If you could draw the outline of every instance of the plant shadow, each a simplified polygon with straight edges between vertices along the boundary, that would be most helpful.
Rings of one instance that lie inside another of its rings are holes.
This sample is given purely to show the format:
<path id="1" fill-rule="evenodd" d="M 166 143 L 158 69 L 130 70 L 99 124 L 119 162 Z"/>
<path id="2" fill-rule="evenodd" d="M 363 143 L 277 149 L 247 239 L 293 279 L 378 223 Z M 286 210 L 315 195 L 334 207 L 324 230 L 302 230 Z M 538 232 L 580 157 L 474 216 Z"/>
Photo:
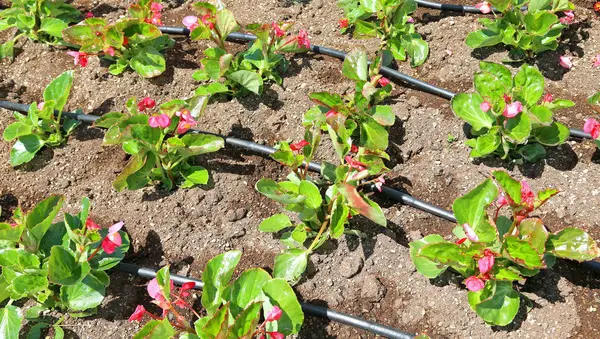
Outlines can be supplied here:
<path id="1" fill-rule="evenodd" d="M 8 221 L 12 219 L 12 214 L 15 208 L 19 207 L 19 202 L 17 197 L 11 193 L 7 193 L 0 196 L 0 210 L 1 212 L 0 217 L 0 221 L 4 222 Z"/>
<path id="2" fill-rule="evenodd" d="M 300 331 L 297 336 L 298 339 L 333 339 L 338 338 L 329 334 L 327 328 L 331 321 L 327 319 L 320 317 L 312 316 L 310 317 L 305 317 L 304 323 Z M 328 308 L 328 305 L 326 301 L 318 299 L 313 299 L 308 301 L 310 304 L 323 307 Z"/>
<path id="3" fill-rule="evenodd" d="M 53 148 L 49 147 L 44 147 L 37 153 L 36 153 L 34 158 L 29 162 L 23 164 L 13 168 L 15 169 L 22 170 L 26 172 L 36 172 L 46 167 L 52 160 L 54 156 L 54 152 Z"/>

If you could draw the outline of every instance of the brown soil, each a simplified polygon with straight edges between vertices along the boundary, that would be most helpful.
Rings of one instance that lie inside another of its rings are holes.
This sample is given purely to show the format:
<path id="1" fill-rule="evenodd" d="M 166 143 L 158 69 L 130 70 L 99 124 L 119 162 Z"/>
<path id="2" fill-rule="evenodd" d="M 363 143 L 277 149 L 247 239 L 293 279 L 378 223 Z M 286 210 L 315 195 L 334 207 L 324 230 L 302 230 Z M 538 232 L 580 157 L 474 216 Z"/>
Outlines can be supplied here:
<path id="1" fill-rule="evenodd" d="M 201 269 L 209 258 L 228 249 L 241 249 L 246 254 L 239 268 L 272 267 L 273 258 L 282 249 L 277 239 L 256 229 L 262 219 L 281 209 L 279 205 L 259 195 L 252 186 L 260 177 L 281 178 L 286 174 L 272 161 L 231 148 L 199 160 L 211 171 L 212 181 L 207 187 L 165 193 L 153 187 L 131 192 L 115 192 L 110 183 L 125 164 L 125 155 L 118 147 L 101 147 L 103 131 L 81 126 L 65 147 L 46 151 L 29 164 L 14 170 L 8 165 L 9 143 L 0 144 L 0 202 L 5 218 L 18 201 L 27 208 L 52 193 L 67 195 L 67 209 L 75 211 L 83 195 L 93 200 L 93 217 L 105 226 L 122 219 L 133 242 L 126 261 L 153 268 L 171 264 L 175 273 L 199 277 Z M 501 328 L 487 326 L 470 309 L 461 282 L 447 275 L 431 281 L 416 273 L 409 257 L 407 243 L 430 233 L 450 235 L 453 224 L 417 210 L 377 197 L 388 218 L 389 227 L 385 230 L 357 217 L 351 226 L 365 232 L 366 238 L 349 237 L 330 243 L 312 257 L 307 277 L 296 288 L 302 299 L 407 331 L 427 333 L 437 338 L 599 338 L 600 276 L 565 262 L 524 284 L 522 291 L 535 305 L 527 315 L 524 310 L 513 325 Z M 469 191 L 494 168 L 505 168 L 518 178 L 527 178 L 534 189 L 553 186 L 563 191 L 539 212 L 553 231 L 571 225 L 583 227 L 600 239 L 599 215 L 600 201 L 600 153 L 591 142 L 571 141 L 550 151 L 549 158 L 537 165 L 514 166 L 496 160 L 470 161 L 461 122 L 453 115 L 446 100 L 398 85 L 390 102 L 398 118 L 391 131 L 392 172 L 389 180 L 392 186 L 447 209 L 455 198 Z M 118 77 L 107 75 L 106 66 L 93 57 L 86 68 L 75 67 L 64 51 L 26 41 L 13 63 L 0 62 L 0 97 L 26 103 L 40 99 L 45 84 L 65 70 L 75 69 L 75 83 L 67 109 L 82 108 L 86 113 L 99 114 L 121 109 L 129 97 L 151 96 L 159 101 L 190 96 L 197 85 L 191 77 L 206 45 L 178 37 L 175 48 L 167 52 L 168 71 L 156 79 L 146 80 L 129 71 Z M 311 104 L 306 95 L 314 91 L 344 92 L 351 84 L 340 75 L 340 61 L 320 56 L 293 56 L 282 87 L 270 86 L 262 97 L 251 96 L 234 101 L 211 104 L 200 128 L 271 145 L 279 139 L 298 139 L 302 136 L 301 117 Z M 474 52 L 463 43 L 466 35 L 477 27 L 477 16 L 418 9 L 417 30 L 428 40 L 431 50 L 429 61 L 415 70 L 401 63 L 401 71 L 455 92 L 472 90 L 472 78 L 480 59 L 499 62 L 508 55 L 502 47 Z M 591 60 L 600 50 L 600 25 L 592 10 L 576 9 L 577 22 L 570 27 L 559 50 L 541 55 L 537 63 L 547 78 L 547 91 L 558 97 L 574 100 L 580 105 L 558 113 L 559 119 L 572 127 L 581 128 L 584 119 L 593 114 L 583 105 L 585 98 L 598 90 L 597 71 L 591 67 Z M 361 44 L 376 48 L 376 41 L 357 41 L 338 33 L 337 20 L 343 15 L 333 1 L 262 0 L 253 3 L 250 11 L 246 0 L 226 0 L 226 4 L 242 24 L 290 19 L 309 31 L 313 43 L 348 51 Z M 126 321 L 137 304 L 149 304 L 143 280 L 114 271 L 105 303 L 97 316 L 82 320 L 70 319 L 66 322 L 70 338 L 129 338 L 140 326 Z M 368 333 L 332 322 L 308 317 L 299 338 L 373 338 Z M 120 16 L 130 1 L 74 1 L 82 10 L 113 18 Z M 191 2 L 168 0 L 164 24 L 179 26 L 182 18 L 191 12 Z M 559 68 L 557 58 L 563 54 L 572 55 L 576 66 L 568 73 Z M 1 111 L 0 130 L 13 121 L 8 111 Z M 350 277 L 345 267 L 362 267 Z M 9 36 L 0 32 L 0 42 Z M 458 138 L 449 144 L 448 135 Z"/>

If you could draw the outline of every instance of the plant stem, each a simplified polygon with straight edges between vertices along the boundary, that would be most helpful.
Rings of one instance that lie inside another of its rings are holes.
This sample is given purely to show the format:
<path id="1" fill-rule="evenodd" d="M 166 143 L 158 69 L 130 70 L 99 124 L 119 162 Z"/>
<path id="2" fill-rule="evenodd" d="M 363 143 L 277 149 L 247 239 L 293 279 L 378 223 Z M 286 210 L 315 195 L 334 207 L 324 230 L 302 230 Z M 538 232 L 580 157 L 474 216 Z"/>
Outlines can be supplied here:
<path id="1" fill-rule="evenodd" d="M 333 204 L 339 195 L 339 194 L 330 200 L 330 201 L 327 208 L 327 213 L 325 217 L 325 221 L 322 223 L 318 233 L 308 249 L 308 252 L 311 252 L 314 247 L 315 247 L 323 233 L 328 226 L 329 222 L 331 216 L 330 216 L 333 205 Z"/>
<path id="2" fill-rule="evenodd" d="M 87 262 L 88 262 L 98 253 L 102 246 L 101 245 L 100 243 L 98 246 L 92 254 L 88 257 Z"/>

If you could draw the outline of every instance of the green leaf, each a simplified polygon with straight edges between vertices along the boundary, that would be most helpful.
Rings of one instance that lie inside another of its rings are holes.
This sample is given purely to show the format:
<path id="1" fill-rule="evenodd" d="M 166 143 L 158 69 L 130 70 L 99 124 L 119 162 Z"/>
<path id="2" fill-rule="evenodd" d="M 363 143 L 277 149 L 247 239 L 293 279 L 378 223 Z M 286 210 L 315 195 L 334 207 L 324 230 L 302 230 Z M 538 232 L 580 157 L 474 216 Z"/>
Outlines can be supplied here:
<path id="1" fill-rule="evenodd" d="M 236 318 L 233 324 L 228 331 L 229 335 L 228 339 L 244 338 L 245 335 L 252 334 L 256 327 L 260 318 L 260 311 L 262 307 L 262 302 L 254 302 L 241 312 Z"/>
<path id="2" fill-rule="evenodd" d="M 498 170 L 500 171 L 493 171 L 492 174 L 497 182 L 501 187 L 504 192 L 507 193 L 511 200 L 517 205 L 521 204 L 521 183 L 510 176 L 507 172 Z"/>
<path id="3" fill-rule="evenodd" d="M 525 160 L 529 162 L 534 163 L 546 157 L 546 152 L 545 147 L 537 143 L 530 143 L 520 148 L 518 152 L 522 155 Z"/>
<path id="4" fill-rule="evenodd" d="M 188 133 L 181 138 L 181 141 L 185 144 L 186 148 L 182 148 L 177 151 L 183 156 L 187 157 L 205 154 L 215 152 L 219 150 L 224 147 L 224 140 L 220 137 L 212 135 L 206 134 L 196 134 Z"/>
<path id="5" fill-rule="evenodd" d="M 386 129 L 375 120 L 373 118 L 367 117 L 360 124 L 361 129 L 360 140 L 361 145 L 362 145 L 369 150 L 375 151 L 378 150 L 386 150 L 388 146 L 388 133 Z"/>
<path id="6" fill-rule="evenodd" d="M 76 45 L 86 45 L 91 41 L 95 41 L 96 37 L 95 33 L 91 26 L 85 25 L 74 25 L 63 30 L 62 33 L 63 39 L 67 42 Z"/>
<path id="7" fill-rule="evenodd" d="M 304 315 L 301 307 L 294 292 L 288 283 L 282 279 L 272 279 L 264 284 L 263 289 L 264 294 L 267 296 L 268 300 L 267 304 L 264 308 L 265 316 L 271 311 L 272 307 L 268 306 L 278 306 L 283 312 L 281 317 L 277 322 L 277 331 L 286 335 L 295 334 L 299 332 L 304 320 Z"/>
<path id="8" fill-rule="evenodd" d="M 335 108 L 344 106 L 344 101 L 340 95 L 336 93 L 322 92 L 314 92 L 309 94 L 309 98 L 314 102 L 319 105 L 324 106 L 330 108 Z M 320 112 L 319 110 L 319 114 L 323 114 Z"/>
<path id="9" fill-rule="evenodd" d="M 225 40 L 230 33 L 238 30 L 239 27 L 234 17 L 234 14 L 230 10 L 226 9 L 218 10 L 215 17 L 216 24 L 216 28 L 220 33 L 221 40 Z"/>
<path id="10" fill-rule="evenodd" d="M 337 239 L 344 233 L 345 225 L 348 219 L 349 212 L 349 208 L 345 202 L 343 197 L 339 197 L 334 203 L 332 207 L 330 225 L 329 224 L 330 234 L 333 239 Z"/>
<path id="11" fill-rule="evenodd" d="M 10 162 L 11 166 L 15 167 L 32 160 L 37 152 L 44 146 L 44 142 L 38 135 L 34 134 L 30 134 L 19 137 L 17 141 L 13 146 L 10 153 Z"/>
<path id="12" fill-rule="evenodd" d="M 27 228 L 38 241 L 42 239 L 56 216 L 60 210 L 65 200 L 65 196 L 53 195 L 38 203 L 26 216 L 26 221 L 25 223 Z"/>
<path id="13" fill-rule="evenodd" d="M 483 102 L 482 97 L 476 93 L 469 94 L 461 93 L 452 98 L 451 103 L 453 112 L 460 118 L 469 123 L 475 131 L 479 131 L 485 128 L 492 128 L 494 121 L 491 116 L 481 110 L 480 106 Z"/>
<path id="14" fill-rule="evenodd" d="M 497 150 L 501 143 L 501 138 L 498 133 L 498 129 L 493 128 L 487 133 L 478 137 L 475 140 L 475 146 L 471 152 L 470 156 L 475 157 L 482 157 L 490 154 Z"/>
<path id="15" fill-rule="evenodd" d="M 227 328 L 229 313 L 228 304 L 225 304 L 218 309 L 209 319 L 203 326 L 201 331 L 197 333 L 206 335 L 210 337 L 221 338 L 221 334 L 223 330 Z"/>
<path id="16" fill-rule="evenodd" d="M 446 270 L 447 266 L 439 264 L 433 261 L 423 257 L 418 256 L 419 250 L 425 246 L 430 244 L 437 243 L 441 243 L 446 241 L 440 236 L 436 234 L 432 234 L 427 236 L 422 239 L 415 241 L 409 243 L 410 251 L 410 256 L 418 272 L 430 279 L 436 278 L 438 276 Z"/>
<path id="17" fill-rule="evenodd" d="M 223 292 L 223 299 L 230 304 L 231 316 L 236 317 L 246 308 L 252 303 L 256 301 L 262 301 L 263 299 L 262 287 L 267 281 L 271 280 L 271 276 L 264 270 L 260 268 L 253 268 L 245 271 L 233 282 L 229 284 Z"/>
<path id="18" fill-rule="evenodd" d="M 487 218 L 486 208 L 494 201 L 498 194 L 498 190 L 492 179 L 486 179 L 483 183 L 478 186 L 465 195 L 455 200 L 453 204 L 452 209 L 459 225 L 468 224 L 475 232 L 479 238 L 479 242 L 493 242 L 496 238 L 496 230 L 489 222 Z"/>
<path id="19" fill-rule="evenodd" d="M 500 326 L 505 326 L 512 322 L 518 311 L 520 304 L 519 294 L 512 288 L 512 282 L 508 281 L 491 281 L 486 284 L 495 284 L 493 291 L 493 295 L 484 298 L 481 302 L 476 304 L 474 308 L 477 314 L 488 323 Z M 471 301 L 473 294 L 482 293 L 485 289 L 478 292 L 469 292 L 469 301 Z"/>
<path id="20" fill-rule="evenodd" d="M 50 327 L 50 325 L 45 323 L 38 323 L 33 326 L 32 326 L 27 335 L 27 339 L 36 339 L 45 338 L 42 334 L 42 330 L 46 328 Z"/>
<path id="21" fill-rule="evenodd" d="M 8 305 L 0 309 L 0 337 L 7 339 L 19 339 L 19 333 L 23 319 L 23 315 L 20 308 L 12 305 Z"/>
<path id="22" fill-rule="evenodd" d="M 170 324 L 169 319 L 165 317 L 163 320 L 152 320 L 147 323 L 140 331 L 133 336 L 133 339 L 160 339 L 171 338 L 175 336 L 176 332 L 172 325 Z"/>
<path id="23" fill-rule="evenodd" d="M 256 93 L 254 94 L 260 95 L 262 91 L 263 82 L 261 77 L 256 73 L 251 71 L 243 70 L 238 71 L 234 72 L 227 75 L 227 78 L 237 83 L 251 92 Z"/>
<path id="24" fill-rule="evenodd" d="M 538 11 L 543 9 L 547 9 L 553 1 L 551 0 L 531 0 L 528 5 L 528 11 L 532 13 L 534 13 Z"/>
<path id="25" fill-rule="evenodd" d="M 528 241 L 535 250 L 539 253 L 545 253 L 545 245 L 548 238 L 548 233 L 543 224 L 542 220 L 538 218 L 529 218 L 522 220 L 518 227 L 521 240 Z"/>
<path id="26" fill-rule="evenodd" d="M 508 68 L 500 64 L 490 62 L 480 61 L 479 65 L 481 70 L 489 73 L 493 75 L 497 79 L 508 89 L 512 87 L 512 74 Z"/>
<path id="27" fill-rule="evenodd" d="M 3 137 L 5 141 L 11 141 L 15 139 L 16 138 L 29 134 L 31 134 L 32 130 L 31 129 L 31 125 L 20 122 L 15 122 L 10 125 L 4 130 Z"/>
<path id="28" fill-rule="evenodd" d="M 310 181 L 302 180 L 299 186 L 298 193 L 306 197 L 303 203 L 304 203 L 307 208 L 313 209 L 317 209 L 321 207 L 322 203 L 322 199 L 321 194 L 318 187 Z"/>
<path id="29" fill-rule="evenodd" d="M 277 232 L 285 228 L 292 226 L 292 223 L 288 216 L 284 214 L 276 214 L 264 220 L 263 220 L 259 226 L 259 230 L 263 232 Z"/>
<path id="30" fill-rule="evenodd" d="M 54 110 L 62 111 L 68 99 L 72 85 L 73 81 L 73 71 L 66 71 L 60 75 L 49 84 L 46 88 L 43 94 L 44 101 L 54 101 L 55 103 Z"/>
<path id="31" fill-rule="evenodd" d="M 562 144 L 566 141 L 570 134 L 569 128 L 564 125 L 560 123 L 554 122 L 550 126 L 546 126 L 535 129 L 533 132 L 535 140 L 541 144 L 548 146 L 556 146 Z"/>
<path id="32" fill-rule="evenodd" d="M 543 36 L 549 32 L 551 27 L 560 21 L 557 16 L 549 11 L 534 12 L 530 10 L 524 17 L 523 21 L 528 34 L 540 36 Z"/>
<path id="33" fill-rule="evenodd" d="M 551 110 L 547 106 L 535 105 L 528 110 L 534 128 L 535 127 L 542 125 L 546 126 L 552 124 L 553 120 L 552 118 L 553 114 Z"/>
<path id="34" fill-rule="evenodd" d="M 402 44 L 406 52 L 409 56 L 411 60 L 411 66 L 416 67 L 422 65 L 426 60 L 428 56 L 429 52 L 429 47 L 426 41 L 423 40 L 420 35 L 416 33 L 412 33 L 402 37 Z"/>
<path id="35" fill-rule="evenodd" d="M 503 35 L 499 32 L 488 29 L 483 29 L 472 32 L 467 35 L 466 42 L 467 45 L 472 48 L 479 48 L 493 46 L 501 43 L 503 39 Z"/>
<path id="36" fill-rule="evenodd" d="M 576 228 L 566 228 L 555 234 L 551 234 L 546 245 L 549 252 L 558 257 L 568 259 L 580 261 L 591 260 L 599 256 L 600 256 L 600 252 L 595 241 L 590 237 L 588 233 Z"/>
<path id="37" fill-rule="evenodd" d="M 190 166 L 189 168 L 181 172 L 181 174 L 185 180 L 179 187 L 185 188 L 189 188 L 195 185 L 204 185 L 208 183 L 209 179 L 209 174 L 208 170 L 203 167 L 199 166 Z"/>
<path id="38" fill-rule="evenodd" d="M 300 278 L 306 269 L 308 261 L 308 253 L 306 250 L 296 249 L 288 249 L 287 251 L 276 256 L 273 271 L 274 278 L 281 278 L 286 280 L 293 284 L 299 281 Z"/>
<path id="39" fill-rule="evenodd" d="M 505 242 L 505 247 L 506 251 L 514 262 L 529 269 L 543 268 L 546 266 L 542 260 L 542 253 L 538 253 L 532 246 L 529 242 L 520 240 L 520 239 L 514 236 L 507 236 L 504 238 Z"/>
<path id="40" fill-rule="evenodd" d="M 130 241 L 129 237 L 127 233 L 123 231 L 119 231 L 122 241 L 121 245 L 116 248 L 112 254 L 107 254 L 106 252 L 102 251 L 95 255 L 89 262 L 92 269 L 100 271 L 105 271 L 115 266 L 122 261 L 130 246 Z M 108 229 L 104 229 L 99 232 L 102 237 L 107 237 Z M 101 245 L 101 241 L 99 241 L 96 246 L 92 245 L 94 249 Z"/>
<path id="41" fill-rule="evenodd" d="M 458 244 L 447 242 L 437 242 L 426 244 L 419 248 L 416 254 L 417 257 L 428 259 L 430 261 L 442 264 L 443 265 L 448 265 L 462 267 L 467 267 L 471 264 L 472 260 L 464 254 L 462 252 Z"/>
<path id="42" fill-rule="evenodd" d="M 511 281 L 517 281 L 525 279 L 520 275 L 518 270 L 513 267 L 506 267 L 508 268 L 503 267 L 495 266 L 493 275 L 494 279 L 498 280 Z"/>
<path id="43" fill-rule="evenodd" d="M 18 276 L 12 280 L 11 284 L 14 292 L 20 295 L 30 295 L 32 296 L 47 289 L 48 287 L 48 278 L 44 275 L 35 275 L 31 273 L 27 273 Z"/>
<path id="44" fill-rule="evenodd" d="M 41 19 L 41 24 L 40 28 L 38 32 L 45 32 L 51 36 L 59 38 L 62 38 L 62 31 L 68 27 L 67 23 L 59 19 L 48 17 Z"/>
<path id="45" fill-rule="evenodd" d="M 356 187 L 346 183 L 341 183 L 337 185 L 337 186 L 340 193 L 345 197 L 348 202 L 348 205 L 362 215 L 366 217 L 379 225 L 386 227 L 387 220 L 380 207 L 376 203 L 371 204 L 367 201 L 357 192 Z"/>
<path id="46" fill-rule="evenodd" d="M 97 307 L 101 304 L 105 296 L 105 285 L 93 275 L 89 274 L 81 281 L 73 285 L 61 287 L 60 294 L 61 300 L 68 306 L 70 310 L 77 311 L 83 311 Z"/>
<path id="47" fill-rule="evenodd" d="M 0 45 L 0 60 L 5 59 L 3 58 L 8 58 L 13 61 L 14 55 L 14 46 L 15 40 L 9 40 L 5 43 Z"/>
<path id="48" fill-rule="evenodd" d="M 266 178 L 262 178 L 256 183 L 255 187 L 257 191 L 269 198 L 275 201 L 280 202 L 284 204 L 293 204 L 302 202 L 306 197 L 299 195 L 297 191 L 295 192 L 291 191 L 287 188 L 271 179 Z"/>
<path id="49" fill-rule="evenodd" d="M 202 305 L 207 311 L 209 315 L 213 314 L 221 304 L 221 292 L 229 282 L 243 252 L 235 250 L 221 254 L 215 257 L 208 262 L 202 275 L 202 280 L 204 284 L 202 296 Z"/>
<path id="50" fill-rule="evenodd" d="M 138 52 L 131 58 L 130 63 L 131 68 L 133 69 L 144 78 L 150 78 L 155 77 L 163 73 L 166 69 L 166 63 L 164 57 L 153 46 L 147 46 L 137 51 Z"/>
<path id="51" fill-rule="evenodd" d="M 512 118 L 508 119 L 505 129 L 506 131 L 505 135 L 513 141 L 519 143 L 523 143 L 528 140 L 532 129 L 530 117 L 525 113 L 521 113 L 516 116 Z"/>
<path id="52" fill-rule="evenodd" d="M 514 78 L 515 90 L 519 91 L 518 97 L 524 100 L 523 105 L 528 107 L 537 103 L 543 95 L 544 87 L 544 77 L 537 68 L 524 64 Z"/>
<path id="53" fill-rule="evenodd" d="M 372 117 L 375 121 L 382 125 L 387 126 L 392 126 L 395 121 L 395 116 L 392 110 L 391 106 L 376 105 L 371 109 Z"/>
<path id="54" fill-rule="evenodd" d="M 82 280 L 90 271 L 90 264 L 86 261 L 79 263 L 77 262 L 75 257 L 72 252 L 60 246 L 54 246 L 51 250 L 51 254 L 48 263 L 48 275 L 50 280 L 55 283 L 62 285 L 72 285 Z"/>
<path id="55" fill-rule="evenodd" d="M 348 53 L 343 63 L 342 71 L 343 75 L 352 80 L 357 81 L 368 81 L 368 64 L 367 55 L 365 50 L 353 50 L 352 52 Z"/>

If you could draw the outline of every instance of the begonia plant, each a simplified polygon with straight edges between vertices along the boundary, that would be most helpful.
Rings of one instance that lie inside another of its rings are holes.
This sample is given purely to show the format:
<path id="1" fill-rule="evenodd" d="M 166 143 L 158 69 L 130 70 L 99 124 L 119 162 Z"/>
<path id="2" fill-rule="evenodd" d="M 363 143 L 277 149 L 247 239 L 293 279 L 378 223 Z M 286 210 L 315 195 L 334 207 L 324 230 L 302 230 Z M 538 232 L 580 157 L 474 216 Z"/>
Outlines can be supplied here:
<path id="1" fill-rule="evenodd" d="M 71 5 L 62 0 L 13 0 L 10 8 L 0 11 L 0 32 L 12 28 L 16 28 L 16 32 L 15 36 L 4 43 L 0 45 L 0 59 L 14 57 L 14 45 L 21 37 L 26 37 L 32 40 L 52 45 L 63 45 L 62 34 L 63 29 L 67 28 L 69 24 L 79 21 L 81 16 L 79 11 Z"/>
<path id="2" fill-rule="evenodd" d="M 109 284 L 109 277 L 106 271 L 119 263 L 127 252 L 130 243 L 127 235 L 122 229 L 123 221 L 104 229 L 90 218 L 90 200 L 83 198 L 81 212 L 75 215 L 64 212 L 63 220 L 53 223 L 66 198 L 56 195 L 43 200 L 26 213 L 19 206 L 13 211 L 12 222 L 0 224 L 0 303 L 7 302 L 0 310 L 0 337 L 8 339 L 23 338 L 19 335 L 24 319 L 35 326 L 30 327 L 29 337 L 38 337 L 41 330 L 46 327 L 53 327 L 57 336 L 64 331 L 59 327 L 61 320 L 49 325 L 47 318 L 40 315 L 43 311 L 54 310 L 68 313 L 74 317 L 82 317 L 94 314 L 106 295 L 106 288 Z M 23 300 L 31 300 L 27 306 L 16 306 L 16 302 L 21 305 Z"/>
<path id="3" fill-rule="evenodd" d="M 584 230 L 569 227 L 555 232 L 550 232 L 541 219 L 532 213 L 559 192 L 554 189 L 546 189 L 535 194 L 525 181 L 517 181 L 504 171 L 493 171 L 492 176 L 467 194 L 455 200 L 452 208 L 458 224 L 453 231 L 457 241 L 449 241 L 439 234 L 432 234 L 409 244 L 411 257 L 418 271 L 428 278 L 434 279 L 447 270 L 460 274 L 465 279 L 463 282 L 468 290 L 468 300 L 471 307 L 487 324 L 505 326 L 512 322 L 518 312 L 521 300 L 527 298 L 515 290 L 516 282 L 521 282 L 539 273 L 541 269 L 551 268 L 559 257 L 579 261 L 592 260 L 600 255 L 596 242 Z"/>
<path id="4" fill-rule="evenodd" d="M 292 23 L 250 24 L 245 27 L 246 32 L 256 35 L 256 40 L 248 45 L 248 49 L 233 55 L 226 50 L 225 41 L 230 33 L 238 31 L 240 27 L 237 23 L 232 12 L 225 8 L 216 7 L 209 3 L 199 2 L 194 5 L 200 16 L 188 16 L 183 19 L 183 24 L 191 31 L 190 35 L 193 40 L 212 40 L 219 47 L 209 48 L 204 51 L 205 57 L 200 62 L 202 68 L 194 73 L 193 78 L 197 81 L 207 82 L 196 89 L 196 95 L 215 95 L 219 94 L 234 95 L 242 95 L 249 92 L 261 95 L 264 83 L 273 82 L 282 85 L 282 78 L 280 73 L 287 69 L 289 62 L 282 53 L 299 53 L 309 51 L 310 43 L 307 33 L 303 30 L 296 36 L 289 36 L 287 31 L 292 27 Z"/>
<path id="5" fill-rule="evenodd" d="M 159 270 L 155 278 L 148 285 L 147 290 L 154 303 L 163 310 L 161 315 L 156 315 L 146 310 L 143 305 L 138 305 L 129 321 L 142 321 L 145 316 L 151 319 L 133 338 L 160 338 L 175 338 L 187 339 L 246 338 L 281 339 L 285 336 L 298 333 L 304 320 L 304 314 L 295 294 L 288 282 L 283 279 L 272 278 L 266 271 L 260 268 L 251 268 L 241 273 L 237 279 L 231 280 L 235 269 L 242 255 L 240 251 L 235 250 L 218 255 L 208 262 L 202 274 L 203 288 L 201 300 L 203 311 L 194 309 L 191 291 L 195 287 L 195 282 L 187 282 L 177 289 L 171 279 L 168 266 Z M 186 318 L 185 313 L 191 313 L 195 319 L 193 322 Z"/>
<path id="6" fill-rule="evenodd" d="M 588 118 L 590 119 L 586 119 L 584 126 L 584 132 L 589 133 L 599 149 L 600 149 L 600 123 L 597 119 L 593 118 Z M 591 105 L 592 109 L 598 113 L 600 113 L 600 92 L 597 93 L 588 98 L 588 103 Z"/>
<path id="7" fill-rule="evenodd" d="M 51 82 L 45 89 L 43 95 L 43 101 L 39 103 L 35 102 L 30 105 L 27 115 L 15 112 L 13 114 L 17 121 L 6 127 L 3 134 L 4 140 L 9 142 L 16 139 L 15 143 L 12 147 L 10 154 L 10 164 L 13 166 L 18 166 L 23 164 L 32 160 L 35 156 L 44 146 L 49 147 L 57 147 L 63 145 L 66 141 L 68 136 L 78 126 L 79 122 L 69 118 L 62 118 L 62 111 L 67 102 L 73 82 L 73 74 L 71 70 L 63 73 Z"/>
<path id="8" fill-rule="evenodd" d="M 364 193 L 373 186 L 380 190 L 384 181 L 383 174 L 388 170 L 382 161 L 389 158 L 385 151 L 388 145 L 386 125 L 391 125 L 395 118 L 390 107 L 375 105 L 391 91 L 391 85 L 376 75 L 369 82 L 366 52 L 358 51 L 350 54 L 344 62 L 344 74 L 356 82 L 357 92 L 344 99 L 338 95 L 327 93 L 313 93 L 310 97 L 320 105 L 308 110 L 304 117 L 305 132 L 303 140 L 291 144 L 283 141 L 278 144 L 272 158 L 290 169 L 290 173 L 285 180 L 277 182 L 271 179 L 261 179 L 256 184 L 256 189 L 265 196 L 284 205 L 287 211 L 297 213 L 298 222 L 293 222 L 287 214 L 280 213 L 263 220 L 259 227 L 260 231 L 276 233 L 285 230 L 280 239 L 287 249 L 275 258 L 274 276 L 296 283 L 306 269 L 309 255 L 321 246 L 329 238 L 338 238 L 345 233 L 356 234 L 355 230 L 347 229 L 352 216 L 359 214 L 384 227 L 387 222 L 381 208 Z M 323 161 L 320 176 L 309 174 L 307 164 L 312 160 L 318 148 L 324 131 L 329 135 L 339 160 L 338 165 Z M 370 71 L 377 75 L 377 65 Z"/>
<path id="9" fill-rule="evenodd" d="M 545 157 L 546 153 L 544 146 L 556 146 L 564 143 L 571 133 L 565 125 L 554 121 L 553 110 L 571 107 L 575 104 L 571 100 L 555 99 L 552 94 L 544 94 L 544 78 L 537 68 L 524 64 L 513 77 L 509 69 L 499 64 L 481 61 L 480 65 L 481 71 L 474 75 L 475 93 L 461 93 L 452 98 L 451 106 L 455 114 L 470 125 L 473 137 L 465 143 L 471 148 L 471 157 L 499 156 L 503 159 L 510 158 L 517 161 L 535 162 Z"/>
<path id="10" fill-rule="evenodd" d="M 574 19 L 574 4 L 566 0 L 490 0 L 477 5 L 483 13 L 490 13 L 493 5 L 503 15 L 499 17 L 478 19 L 485 28 L 469 33 L 466 40 L 467 45 L 472 48 L 480 48 L 503 44 L 510 48 L 510 56 L 513 61 L 519 61 L 536 55 L 545 51 L 557 49 L 559 40 L 563 31 Z M 527 5 L 527 10 L 523 12 L 522 7 Z"/>
<path id="11" fill-rule="evenodd" d="M 353 27 L 353 37 L 360 39 L 380 38 L 380 48 L 383 52 L 384 60 L 384 65 L 388 65 L 393 60 L 404 61 L 409 57 L 412 68 L 425 63 L 429 53 L 429 46 L 416 31 L 414 25 L 414 20 L 410 15 L 418 8 L 415 0 L 338 0 L 338 4 L 344 11 L 346 18 L 339 21 L 343 33 Z"/>
<path id="12" fill-rule="evenodd" d="M 139 189 L 155 182 L 160 182 L 165 190 L 171 190 L 176 186 L 184 188 L 207 184 L 209 179 L 208 169 L 193 163 L 194 157 L 219 150 L 224 146 L 224 140 L 218 136 L 190 132 L 191 128 L 197 125 L 196 119 L 201 116 L 206 106 L 206 101 L 201 98 L 196 97 L 186 100 L 173 100 L 162 104 L 155 114 L 147 115 L 157 105 L 151 98 L 145 98 L 138 103 L 134 97 L 127 102 L 127 113 L 113 112 L 104 115 L 94 123 L 94 126 L 108 129 L 104 137 L 103 145 L 121 145 L 124 152 L 131 156 L 126 166 L 113 183 L 113 187 L 119 191 L 125 188 L 132 190 Z"/>
<path id="13" fill-rule="evenodd" d="M 79 51 L 72 51 L 67 53 L 74 57 L 74 63 L 85 67 L 88 62 L 88 56 L 97 55 L 112 62 L 108 69 L 109 73 L 115 75 L 121 74 L 128 66 L 145 78 L 155 77 L 163 73 L 166 68 L 165 59 L 161 52 L 173 46 L 175 41 L 167 35 L 162 34 L 157 26 L 162 24 L 160 12 L 162 8 L 159 0 L 140 0 L 139 2 L 130 6 L 128 10 L 130 16 L 120 19 L 113 23 L 109 23 L 106 19 L 93 17 L 86 18 L 83 22 L 63 30 L 63 37 L 65 41 L 80 46 Z"/>

